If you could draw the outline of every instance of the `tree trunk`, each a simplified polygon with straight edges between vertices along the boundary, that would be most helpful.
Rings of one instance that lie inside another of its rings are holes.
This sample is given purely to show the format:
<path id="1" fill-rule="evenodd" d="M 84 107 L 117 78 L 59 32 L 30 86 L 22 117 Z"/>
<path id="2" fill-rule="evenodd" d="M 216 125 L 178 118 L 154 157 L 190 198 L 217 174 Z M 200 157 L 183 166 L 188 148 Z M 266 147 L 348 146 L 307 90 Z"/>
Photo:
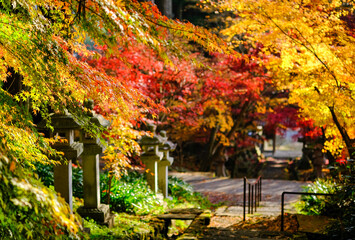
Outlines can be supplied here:
<path id="1" fill-rule="evenodd" d="M 218 141 L 216 141 L 216 135 L 218 131 L 217 127 L 212 131 L 211 135 L 210 140 L 208 144 L 208 150 L 205 158 L 206 160 L 202 162 L 200 169 L 200 171 L 210 171 L 211 168 L 216 159 L 220 157 L 220 156 L 224 154 L 225 146 Z M 227 139 L 231 139 L 235 132 L 240 126 L 241 121 L 245 113 L 251 105 L 249 102 L 245 102 L 242 107 L 240 113 L 235 117 L 232 128 L 231 129 L 226 135 Z"/>
<path id="2" fill-rule="evenodd" d="M 273 138 L 272 142 L 273 140 L 272 152 L 274 156 L 276 149 L 276 130 L 274 130 L 273 137 Z"/>
<path id="3" fill-rule="evenodd" d="M 183 145 L 182 141 L 179 140 L 177 143 L 178 143 L 179 150 L 178 153 L 178 159 L 179 159 L 178 161 L 181 167 L 183 166 L 183 156 L 184 158 L 183 151 Z"/>
<path id="4" fill-rule="evenodd" d="M 183 11 L 183 7 L 185 2 L 184 0 L 179 0 L 176 6 L 175 14 L 175 18 L 180 19 L 178 20 L 182 20 Z"/>
<path id="5" fill-rule="evenodd" d="M 348 134 L 346 130 L 342 126 L 339 121 L 338 117 L 337 117 L 333 107 L 328 107 L 331 113 L 332 117 L 332 118 L 344 141 L 348 150 L 348 151 L 350 158 L 354 158 L 355 156 L 355 149 L 353 145 L 354 141 L 354 139 L 351 139 Z"/>
<path id="6" fill-rule="evenodd" d="M 201 163 L 200 170 L 201 171 L 207 172 L 210 171 L 213 161 L 212 157 L 213 155 L 213 147 L 216 141 L 216 136 L 219 129 L 219 125 L 216 126 L 216 127 L 212 129 L 211 134 L 209 139 L 209 143 L 207 144 L 207 148 L 203 158 L 204 158 Z"/>
<path id="7" fill-rule="evenodd" d="M 173 18 L 173 17 L 172 0 L 155 0 L 155 2 L 162 14 L 168 17 L 169 18 Z"/>

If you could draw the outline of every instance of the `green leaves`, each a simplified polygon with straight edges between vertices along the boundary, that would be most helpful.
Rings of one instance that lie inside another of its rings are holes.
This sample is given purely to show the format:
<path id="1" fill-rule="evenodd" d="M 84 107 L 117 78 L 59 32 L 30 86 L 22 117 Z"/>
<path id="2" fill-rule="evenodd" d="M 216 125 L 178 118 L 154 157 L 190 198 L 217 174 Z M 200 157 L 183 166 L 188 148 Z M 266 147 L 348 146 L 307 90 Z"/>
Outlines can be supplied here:
<path id="1" fill-rule="evenodd" d="M 70 239 L 77 239 L 78 226 L 79 222 L 70 213 L 69 207 L 62 198 L 58 197 L 54 191 L 44 187 L 40 181 L 35 179 L 32 172 L 20 165 L 14 155 L 10 154 L 11 150 L 1 140 L 0 145 L 0 173 L 2 185 L 0 183 L 0 236 L 5 236 L 16 239 L 37 239 L 49 234 L 55 239 L 60 239 L 64 233 Z M 11 163 L 15 163 L 16 167 L 10 170 Z"/>
<path id="2" fill-rule="evenodd" d="M 129 212 L 141 215 L 151 213 L 155 211 L 159 211 L 159 208 L 161 208 L 161 203 L 155 194 L 150 189 L 146 181 L 142 175 L 136 172 L 130 172 L 126 175 L 122 176 L 122 178 L 118 179 L 114 177 L 112 179 L 110 193 L 110 204 L 113 210 L 119 212 Z M 101 196 L 103 202 L 107 199 L 108 185 L 108 179 L 109 175 L 106 173 L 101 175 Z"/>
<path id="3" fill-rule="evenodd" d="M 327 202 L 329 199 L 329 197 L 310 195 L 308 196 L 303 196 L 301 197 L 301 201 L 296 204 L 297 210 L 305 214 L 314 215 L 319 215 L 323 212 Z M 334 193 L 338 188 L 338 186 L 334 180 L 328 179 L 317 179 L 314 183 L 310 184 L 304 188 L 305 192 L 320 193 Z"/>

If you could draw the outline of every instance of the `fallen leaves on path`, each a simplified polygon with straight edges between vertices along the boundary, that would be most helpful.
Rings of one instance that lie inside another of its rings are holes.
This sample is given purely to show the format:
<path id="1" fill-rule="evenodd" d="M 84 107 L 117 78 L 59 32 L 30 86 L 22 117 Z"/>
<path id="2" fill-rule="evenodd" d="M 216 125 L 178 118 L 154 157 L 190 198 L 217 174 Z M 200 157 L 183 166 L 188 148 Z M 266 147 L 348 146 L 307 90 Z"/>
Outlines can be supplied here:
<path id="1" fill-rule="evenodd" d="M 238 217 L 222 216 L 213 216 L 211 219 L 211 221 L 208 227 L 219 228 L 227 228 L 231 226 L 232 226 L 238 222 L 242 221 L 242 217 Z"/>
<path id="2" fill-rule="evenodd" d="M 210 223 L 209 228 L 232 228 L 236 230 L 252 230 L 250 229 L 268 231 L 272 232 L 276 232 L 280 231 L 281 221 L 281 216 L 275 217 L 269 217 L 253 216 L 248 218 L 243 222 L 241 216 L 213 216 Z M 284 228 L 286 232 L 295 233 L 298 229 L 298 223 L 295 215 L 284 215 Z"/>
<path id="3" fill-rule="evenodd" d="M 233 225 L 232 224 L 232 228 L 237 229 L 243 229 L 248 230 L 252 229 L 259 230 L 263 230 L 273 232 L 280 231 L 281 221 L 281 216 L 275 217 L 258 217 L 255 216 L 248 218 L 245 222 L 241 221 L 238 222 Z M 284 231 L 292 233 L 297 232 L 298 228 L 298 223 L 295 215 L 285 215 L 284 218 Z"/>
<path id="4" fill-rule="evenodd" d="M 234 206 L 241 205 L 243 201 L 243 195 L 241 194 L 233 194 L 221 192 L 202 192 L 203 195 L 208 198 L 208 199 L 211 203 L 216 204 L 222 203 L 227 206 Z"/>

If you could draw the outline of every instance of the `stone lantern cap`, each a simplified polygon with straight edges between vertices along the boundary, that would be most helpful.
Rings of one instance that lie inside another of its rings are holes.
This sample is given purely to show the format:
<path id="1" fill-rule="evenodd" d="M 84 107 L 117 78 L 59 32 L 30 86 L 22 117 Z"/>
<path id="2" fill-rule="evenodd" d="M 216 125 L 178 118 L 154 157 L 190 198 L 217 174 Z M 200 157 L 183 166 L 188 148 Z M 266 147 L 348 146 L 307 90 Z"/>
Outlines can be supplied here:
<path id="1" fill-rule="evenodd" d="M 81 132 L 81 140 L 85 145 L 87 149 L 86 151 L 87 153 L 89 152 L 87 147 L 89 147 L 92 149 L 91 153 L 98 152 L 96 153 L 101 153 L 104 151 L 105 147 L 103 143 L 101 141 L 100 137 L 96 136 L 97 137 L 93 136 L 87 132 L 83 129 Z M 106 128 L 110 126 L 110 121 L 106 120 L 101 114 L 98 114 L 93 111 L 94 105 L 94 101 L 90 99 L 89 99 L 84 102 L 84 107 L 85 107 L 89 110 L 87 114 L 90 118 L 90 122 L 94 125 L 98 127 L 101 127 Z"/>
<path id="2" fill-rule="evenodd" d="M 159 138 L 161 142 L 160 147 L 159 145 L 159 150 L 164 151 L 171 151 L 175 150 L 176 146 L 177 145 L 170 141 L 168 141 L 168 137 L 167 136 L 166 131 L 160 131 L 160 133 L 158 134 L 160 134 Z"/>
<path id="3" fill-rule="evenodd" d="M 76 130 L 81 128 L 81 126 L 72 116 L 72 115 L 67 112 L 63 114 L 50 114 L 51 118 L 51 122 L 54 129 L 71 129 Z M 49 128 L 46 126 L 46 122 L 43 120 L 39 123 L 37 128 L 40 130 L 46 130 Z"/>
<path id="4" fill-rule="evenodd" d="M 106 120 L 103 116 L 99 114 L 93 113 L 93 117 L 90 120 L 91 122 L 97 126 L 101 126 L 106 128 L 110 126 L 110 121 Z"/>
<path id="5" fill-rule="evenodd" d="M 150 146 L 156 146 L 160 144 L 161 142 L 159 137 L 155 135 L 156 126 L 153 124 L 148 124 L 148 130 L 154 134 L 153 137 L 148 136 L 146 135 L 141 138 L 139 142 L 142 147 L 145 146 L 149 147 Z"/>
<path id="6" fill-rule="evenodd" d="M 84 107 L 85 107 L 89 110 L 87 113 L 88 116 L 91 116 L 90 121 L 92 123 L 97 126 L 105 127 L 106 129 L 109 125 L 110 127 L 110 122 L 107 120 L 100 114 L 95 113 L 95 111 L 93 111 L 94 107 L 94 102 L 92 99 L 88 99 L 84 101 Z"/>
<path id="7" fill-rule="evenodd" d="M 139 142 L 141 146 L 156 146 L 160 144 L 159 138 L 156 136 L 152 136 L 154 137 L 146 136 L 147 135 L 143 136 Z"/>
<path id="8" fill-rule="evenodd" d="M 166 131 L 162 130 L 163 131 L 160 131 L 158 136 L 157 137 L 159 138 L 160 144 L 160 148 L 163 147 L 164 144 L 168 141 L 168 137 L 167 136 Z"/>
<path id="9" fill-rule="evenodd" d="M 51 119 L 51 124 L 53 127 L 53 131 L 50 131 L 50 136 L 55 138 L 54 134 L 58 137 L 67 139 L 69 143 L 56 143 L 58 146 L 58 144 L 65 145 L 70 145 L 79 140 L 79 131 L 81 127 L 80 123 L 74 119 L 72 115 L 67 112 L 63 113 L 65 114 L 52 114 L 50 115 Z M 45 119 L 43 120 L 38 124 L 37 129 L 40 131 L 46 131 L 51 130 L 47 127 Z"/>
<path id="10" fill-rule="evenodd" d="M 81 140 L 84 144 L 88 145 L 89 144 L 93 146 L 93 145 L 97 145 L 100 149 L 98 149 L 99 152 L 104 150 L 105 148 L 103 144 L 101 143 L 101 139 L 97 136 L 98 137 L 94 137 L 88 133 L 84 130 L 82 130 L 81 133 Z M 95 126 L 107 128 L 110 124 L 111 123 L 107 120 L 101 115 L 93 112 L 93 116 L 90 118 L 90 122 L 94 124 Z"/>
<path id="11" fill-rule="evenodd" d="M 51 114 L 51 123 L 54 130 L 50 132 L 52 138 L 54 134 L 61 138 L 64 138 L 68 141 L 64 143 L 56 142 L 53 146 L 56 150 L 64 152 L 65 157 L 68 159 L 76 159 L 83 151 L 83 144 L 78 142 L 76 138 L 79 138 L 78 133 L 82 126 L 74 119 L 72 115 L 67 112 L 63 114 Z M 43 119 L 37 126 L 38 130 L 43 131 L 50 129 L 46 126 L 46 123 Z"/>

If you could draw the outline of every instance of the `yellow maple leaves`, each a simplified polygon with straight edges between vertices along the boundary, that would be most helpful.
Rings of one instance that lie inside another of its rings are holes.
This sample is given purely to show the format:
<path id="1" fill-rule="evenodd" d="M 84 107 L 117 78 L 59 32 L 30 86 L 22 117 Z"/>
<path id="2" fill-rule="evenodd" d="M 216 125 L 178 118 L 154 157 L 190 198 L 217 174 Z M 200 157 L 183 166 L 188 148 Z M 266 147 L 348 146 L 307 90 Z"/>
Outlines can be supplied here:
<path id="1" fill-rule="evenodd" d="M 217 7 L 234 11 L 237 17 L 231 27 L 222 32 L 231 38 L 237 34 L 243 35 L 246 42 L 259 42 L 263 44 L 265 53 L 276 55 L 268 68 L 272 72 L 277 84 L 291 90 L 290 103 L 298 104 L 303 109 L 303 115 L 314 119 L 317 125 L 325 127 L 332 135 L 325 147 L 335 154 L 336 148 L 340 149 L 344 147 L 353 148 L 348 140 L 355 138 L 354 132 L 355 120 L 355 99 L 354 95 L 355 87 L 355 67 L 353 63 L 355 56 L 355 39 L 349 30 L 349 26 L 345 20 L 346 16 L 354 19 L 352 6 L 345 6 L 342 1 L 328 1 L 324 0 L 314 1 L 297 1 L 266 0 L 256 1 L 252 0 L 232 1 L 218 1 Z M 334 110 L 334 114 L 331 114 L 330 108 Z"/>

